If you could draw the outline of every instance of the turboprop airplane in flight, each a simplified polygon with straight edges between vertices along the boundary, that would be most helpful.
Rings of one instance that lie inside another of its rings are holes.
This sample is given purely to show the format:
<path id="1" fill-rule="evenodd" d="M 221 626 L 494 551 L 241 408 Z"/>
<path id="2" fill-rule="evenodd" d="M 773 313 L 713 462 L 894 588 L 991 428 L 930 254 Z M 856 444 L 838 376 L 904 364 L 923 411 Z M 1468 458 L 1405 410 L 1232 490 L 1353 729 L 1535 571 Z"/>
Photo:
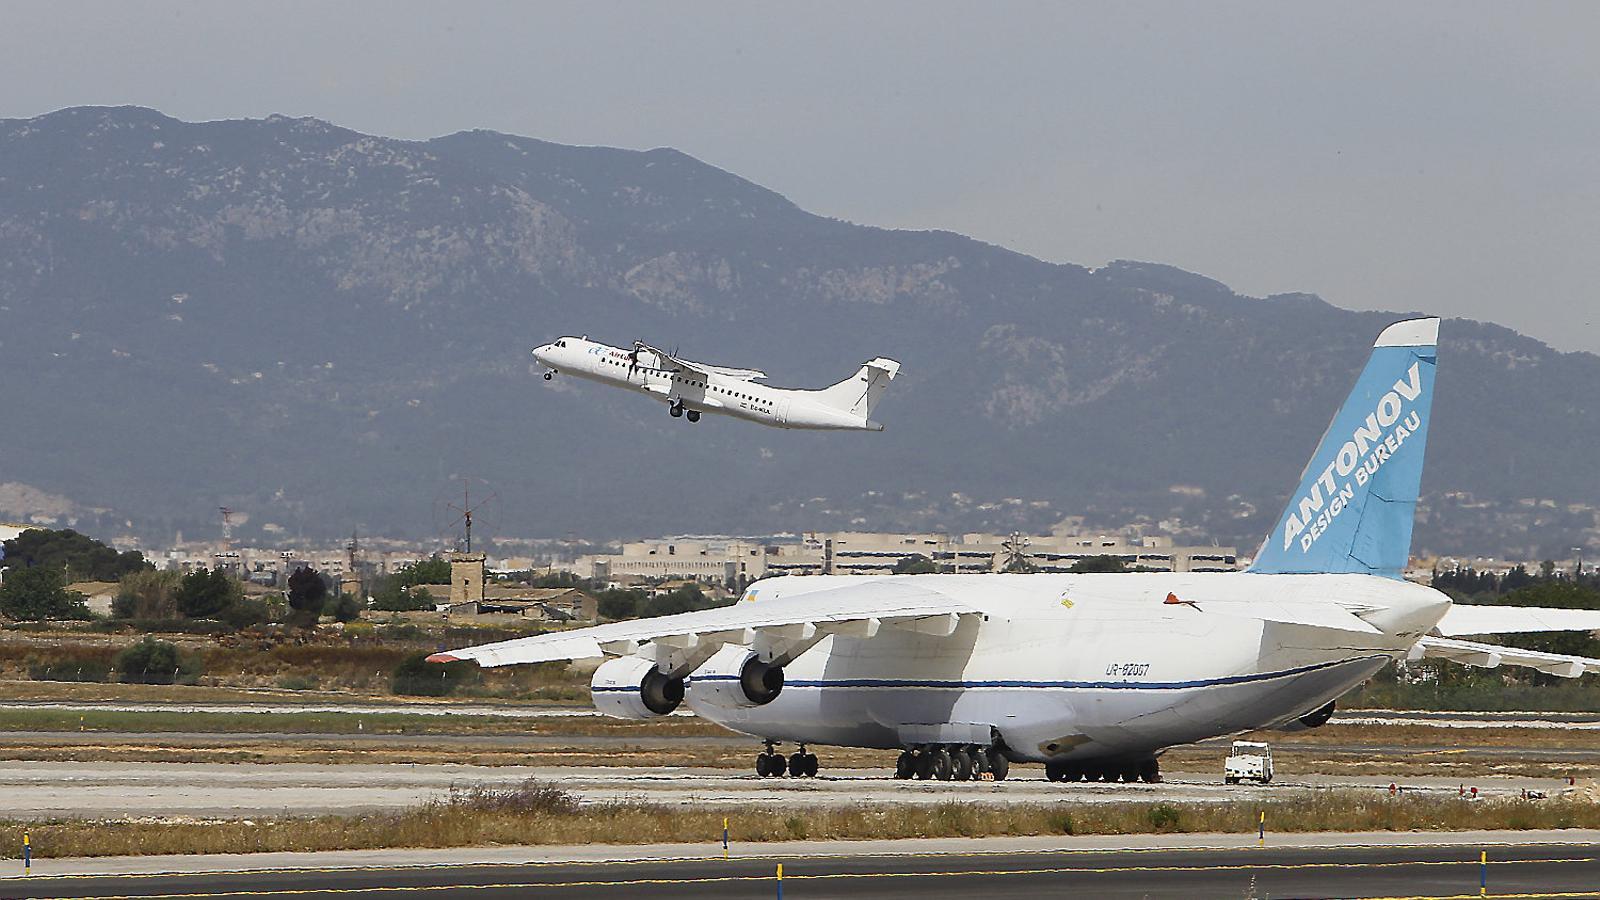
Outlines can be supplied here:
<path id="1" fill-rule="evenodd" d="M 1159 755 L 1169 747 L 1260 728 L 1317 728 L 1331 717 L 1336 699 L 1393 661 L 1438 658 L 1483 667 L 1515 664 L 1570 678 L 1600 669 L 1600 660 L 1463 640 L 1467 635 L 1600 629 L 1600 611 L 1456 605 L 1442 592 L 1400 578 L 1407 563 L 1435 381 L 1438 319 L 1400 321 L 1382 331 L 1354 388 L 1325 433 L 1289 502 L 1247 571 L 1225 573 L 1027 574 L 868 576 L 784 576 L 754 582 L 734 606 L 527 637 L 434 655 L 433 661 L 473 660 L 487 666 L 604 657 L 592 678 L 593 703 L 604 714 L 641 720 L 666 715 L 685 705 L 697 714 L 766 744 L 755 763 L 759 775 L 816 775 L 818 745 L 900 749 L 897 778 L 1004 778 L 1011 762 L 1041 761 L 1050 780 L 1159 780 Z M 799 745 L 787 758 L 777 749 L 780 741 Z"/>
<path id="2" fill-rule="evenodd" d="M 593 342 L 584 337 L 561 337 L 532 351 L 533 356 L 549 369 L 544 376 L 549 381 L 557 372 L 643 392 L 667 403 L 669 415 L 698 422 L 703 413 L 727 415 L 781 428 L 882 431 L 884 426 L 870 419 L 872 411 L 899 370 L 900 363 L 880 356 L 866 363 L 853 376 L 822 390 L 783 389 L 756 383 L 767 376 L 762 371 L 710 365 L 687 360 L 638 341 L 631 350 Z"/>

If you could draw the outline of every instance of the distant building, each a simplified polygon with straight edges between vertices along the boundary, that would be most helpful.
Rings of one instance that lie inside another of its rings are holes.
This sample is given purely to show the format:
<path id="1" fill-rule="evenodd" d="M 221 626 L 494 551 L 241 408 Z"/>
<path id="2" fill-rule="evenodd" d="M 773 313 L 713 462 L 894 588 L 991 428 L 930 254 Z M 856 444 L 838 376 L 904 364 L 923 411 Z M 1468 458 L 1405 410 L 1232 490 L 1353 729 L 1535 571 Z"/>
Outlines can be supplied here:
<path id="1" fill-rule="evenodd" d="M 974 573 L 1002 571 L 1010 558 L 1009 535 L 974 533 L 955 535 L 916 533 L 833 532 L 808 534 L 797 540 L 684 537 L 625 543 L 619 553 L 580 556 L 569 571 L 602 584 L 630 585 L 644 579 L 692 579 L 703 584 L 739 584 L 775 574 L 890 574 L 905 558 L 922 555 L 947 571 Z M 1169 537 L 1059 533 L 1024 536 L 1023 554 L 1035 571 L 1066 572 L 1083 559 L 1110 555 L 1131 568 L 1180 572 L 1233 571 L 1239 567 L 1235 547 L 1175 546 Z"/>
<path id="2" fill-rule="evenodd" d="M 500 585 L 490 583 L 485 590 L 485 595 L 475 600 L 450 604 L 447 610 L 451 616 L 510 615 L 532 620 L 555 622 L 589 622 L 598 619 L 598 600 L 587 593 L 575 588 L 535 588 L 518 585 Z"/>

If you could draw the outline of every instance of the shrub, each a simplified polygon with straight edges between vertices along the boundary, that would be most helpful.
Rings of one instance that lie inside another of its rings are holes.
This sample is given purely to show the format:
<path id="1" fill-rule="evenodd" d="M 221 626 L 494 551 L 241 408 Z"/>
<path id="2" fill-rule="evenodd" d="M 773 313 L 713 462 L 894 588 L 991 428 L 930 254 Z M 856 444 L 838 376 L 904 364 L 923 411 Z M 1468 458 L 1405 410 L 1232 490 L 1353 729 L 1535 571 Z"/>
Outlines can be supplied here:
<path id="1" fill-rule="evenodd" d="M 192 684 L 203 671 L 203 666 L 196 656 L 181 653 L 176 645 L 147 636 L 138 643 L 130 646 L 118 653 L 113 661 L 113 666 L 120 674 L 120 680 L 125 683 L 166 684 L 181 683 Z"/>
<path id="2" fill-rule="evenodd" d="M 262 600 L 250 599 L 239 599 L 220 612 L 217 618 L 232 629 L 239 630 L 267 624 L 271 621 L 271 613 L 266 603 Z"/>
<path id="3" fill-rule="evenodd" d="M 452 692 L 469 678 L 477 667 L 473 662 L 459 661 L 447 663 L 430 663 L 425 660 L 429 653 L 421 652 L 409 656 L 394 670 L 392 678 L 392 692 L 401 695 L 428 696 L 443 696 Z"/>
<path id="4" fill-rule="evenodd" d="M 351 623 L 358 619 L 363 608 L 361 603 L 354 595 L 347 592 L 341 592 L 334 604 L 330 614 L 337 621 L 343 623 Z"/>
<path id="5" fill-rule="evenodd" d="M 1169 832 L 1178 830 L 1181 822 L 1181 810 L 1174 806 L 1163 802 L 1147 808 L 1147 818 L 1150 828 L 1157 832 Z"/>
<path id="6" fill-rule="evenodd" d="M 42 660 L 31 662 L 28 667 L 29 679 L 37 681 L 76 682 L 103 682 L 107 679 L 111 666 L 106 660 L 91 658 L 69 658 L 46 661 Z"/>
<path id="7" fill-rule="evenodd" d="M 299 691 L 314 690 L 318 688 L 320 682 L 316 677 L 297 674 L 284 676 L 278 679 L 277 686 L 283 690 Z"/>

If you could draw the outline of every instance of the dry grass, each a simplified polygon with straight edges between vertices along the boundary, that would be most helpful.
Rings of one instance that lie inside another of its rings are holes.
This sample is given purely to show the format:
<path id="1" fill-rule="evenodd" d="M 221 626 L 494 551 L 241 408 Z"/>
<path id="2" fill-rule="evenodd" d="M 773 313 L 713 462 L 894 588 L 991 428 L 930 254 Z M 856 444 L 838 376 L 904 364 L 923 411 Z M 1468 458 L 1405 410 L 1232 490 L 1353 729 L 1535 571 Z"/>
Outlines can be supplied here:
<path id="1" fill-rule="evenodd" d="M 518 788 L 461 790 L 446 798 L 393 814 L 189 822 L 156 821 L 60 822 L 28 825 L 36 855 L 43 857 L 134 855 L 192 853 L 311 852 L 392 847 L 449 847 L 495 845 L 641 844 L 716 841 L 724 815 L 730 818 L 733 839 L 744 843 L 824 838 L 837 840 L 1063 834 L 1131 834 L 1161 832 L 1248 833 L 1263 810 L 1273 831 L 1451 831 L 1477 829 L 1600 828 L 1600 805 L 1571 801 L 1479 801 L 1410 797 L 1389 798 L 1330 791 L 1299 799 L 1262 803 L 1193 804 L 1165 803 L 1074 804 L 1067 802 L 1006 806 L 954 802 L 936 805 L 866 805 L 800 809 L 772 814 L 714 807 L 686 808 L 640 803 L 585 805 L 558 789 L 531 780 Z M 4 823 L 0 831 L 22 832 L 24 823 Z"/>

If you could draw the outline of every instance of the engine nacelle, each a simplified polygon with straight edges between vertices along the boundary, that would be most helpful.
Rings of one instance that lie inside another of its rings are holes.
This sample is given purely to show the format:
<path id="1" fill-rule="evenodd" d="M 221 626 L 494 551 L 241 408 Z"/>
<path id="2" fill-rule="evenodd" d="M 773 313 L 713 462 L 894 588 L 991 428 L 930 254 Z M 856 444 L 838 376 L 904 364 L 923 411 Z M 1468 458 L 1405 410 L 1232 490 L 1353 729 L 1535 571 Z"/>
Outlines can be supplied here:
<path id="1" fill-rule="evenodd" d="M 1330 701 L 1324 706 L 1281 725 L 1277 726 L 1275 730 L 1286 732 L 1297 732 L 1320 727 L 1329 721 L 1335 710 L 1335 701 Z"/>
<path id="2" fill-rule="evenodd" d="M 684 683 L 682 679 L 669 678 L 660 672 L 654 661 L 633 656 L 610 659 L 595 670 L 591 683 L 591 694 L 595 709 L 605 715 L 628 719 L 650 719 L 671 714 L 684 699 Z"/>
<path id="3" fill-rule="evenodd" d="M 693 673 L 689 680 L 689 701 L 692 709 L 701 705 L 719 708 L 751 708 L 769 703 L 781 693 L 784 682 L 783 668 L 763 662 L 746 647 L 729 646 L 724 648 Z"/>

